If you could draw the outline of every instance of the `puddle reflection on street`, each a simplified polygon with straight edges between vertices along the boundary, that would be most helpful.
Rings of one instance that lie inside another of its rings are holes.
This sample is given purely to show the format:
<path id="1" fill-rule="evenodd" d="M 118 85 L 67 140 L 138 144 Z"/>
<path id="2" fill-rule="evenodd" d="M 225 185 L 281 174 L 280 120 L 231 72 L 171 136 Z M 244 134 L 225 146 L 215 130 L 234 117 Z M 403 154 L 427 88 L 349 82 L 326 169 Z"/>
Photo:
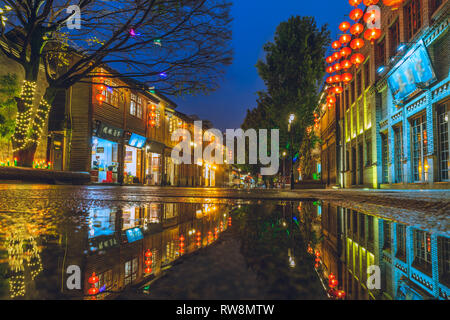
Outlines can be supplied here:
<path id="1" fill-rule="evenodd" d="M 19 212 L 3 212 L 0 216 L 0 299 L 6 299 L 221 299 L 244 298 L 265 299 L 447 299 L 449 294 L 449 239 L 443 235 L 369 215 L 321 201 L 289 202 L 272 201 L 260 202 L 236 201 L 227 204 L 203 203 L 175 203 L 153 202 L 138 206 L 94 207 L 82 212 L 65 211 L 57 216 L 46 214 Z M 366 269 L 375 266 L 369 275 Z"/>

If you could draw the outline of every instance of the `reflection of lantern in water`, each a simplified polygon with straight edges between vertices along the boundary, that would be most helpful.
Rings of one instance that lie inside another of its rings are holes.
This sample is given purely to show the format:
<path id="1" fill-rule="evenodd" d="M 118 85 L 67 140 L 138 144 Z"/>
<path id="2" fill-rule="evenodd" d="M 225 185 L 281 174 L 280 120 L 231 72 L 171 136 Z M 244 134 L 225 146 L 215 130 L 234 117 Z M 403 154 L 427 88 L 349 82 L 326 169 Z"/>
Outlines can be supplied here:
<path id="1" fill-rule="evenodd" d="M 219 228 L 215 227 L 214 232 L 214 239 L 217 240 L 218 238 L 218 229 Z"/>
<path id="2" fill-rule="evenodd" d="M 201 233 L 199 230 L 196 235 L 198 236 L 196 238 L 197 242 L 197 247 L 201 247 Z"/>
<path id="3" fill-rule="evenodd" d="M 182 234 L 179 238 L 179 252 L 180 254 L 184 254 L 184 245 L 185 247 L 184 241 L 185 239 L 183 235 Z"/>
<path id="4" fill-rule="evenodd" d="M 222 220 L 220 223 L 220 231 L 223 232 L 224 230 L 224 226 Z"/>
<path id="5" fill-rule="evenodd" d="M 231 227 L 232 225 L 232 219 L 230 216 L 228 219 L 228 226 Z"/>

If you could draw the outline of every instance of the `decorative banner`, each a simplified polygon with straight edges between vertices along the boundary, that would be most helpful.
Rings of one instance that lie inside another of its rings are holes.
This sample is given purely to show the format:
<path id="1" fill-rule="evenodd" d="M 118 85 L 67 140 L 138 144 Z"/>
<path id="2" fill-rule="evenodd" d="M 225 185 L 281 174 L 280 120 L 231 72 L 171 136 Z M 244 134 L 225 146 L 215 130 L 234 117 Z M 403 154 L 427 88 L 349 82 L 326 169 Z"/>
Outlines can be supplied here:
<path id="1" fill-rule="evenodd" d="M 417 47 L 406 54 L 405 59 L 391 75 L 388 79 L 388 83 L 395 101 L 403 101 L 411 94 L 415 92 L 421 85 L 427 86 L 432 82 L 436 80 L 435 74 L 427 51 L 422 41 Z"/>

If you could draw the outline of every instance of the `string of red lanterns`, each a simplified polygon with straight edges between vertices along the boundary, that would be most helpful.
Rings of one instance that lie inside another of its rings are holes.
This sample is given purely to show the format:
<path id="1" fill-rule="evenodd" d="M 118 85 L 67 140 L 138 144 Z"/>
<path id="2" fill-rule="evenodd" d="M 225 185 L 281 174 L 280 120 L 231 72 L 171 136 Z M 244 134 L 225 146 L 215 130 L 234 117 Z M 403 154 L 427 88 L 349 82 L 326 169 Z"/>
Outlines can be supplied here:
<path id="1" fill-rule="evenodd" d="M 144 263 L 146 267 L 145 267 L 144 271 L 146 274 L 150 274 L 152 271 L 152 270 L 151 266 L 153 265 L 152 254 L 151 250 L 149 249 L 145 252 L 144 257 Z"/>
<path id="2" fill-rule="evenodd" d="M 88 281 L 91 285 L 91 287 L 88 291 L 89 295 L 95 295 L 99 293 L 99 290 L 96 284 L 99 282 L 99 279 L 97 275 L 96 275 L 94 271 L 91 276 L 91 277 L 88 278 Z"/>

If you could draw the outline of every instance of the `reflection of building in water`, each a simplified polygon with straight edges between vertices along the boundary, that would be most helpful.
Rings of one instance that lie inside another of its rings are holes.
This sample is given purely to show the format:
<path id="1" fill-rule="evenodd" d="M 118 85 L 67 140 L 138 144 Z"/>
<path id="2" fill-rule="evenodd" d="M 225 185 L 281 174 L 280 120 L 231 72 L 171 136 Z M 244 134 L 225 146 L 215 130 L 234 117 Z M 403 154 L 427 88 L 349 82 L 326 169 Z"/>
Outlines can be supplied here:
<path id="1" fill-rule="evenodd" d="M 335 206 L 325 202 L 322 208 L 322 227 L 324 236 L 319 247 L 324 268 L 324 277 L 328 276 L 332 272 L 338 280 L 340 288 L 344 290 L 348 299 L 448 299 L 450 292 L 449 288 L 450 280 L 449 238 L 437 234 L 424 231 L 414 227 L 364 214 L 350 209 Z M 368 273 L 367 268 L 372 265 L 379 266 L 381 271 L 381 290 L 367 288 Z"/>
<path id="2" fill-rule="evenodd" d="M 140 207 L 125 207 L 117 210 L 105 209 L 95 209 L 90 212 L 88 226 L 88 249 L 87 254 L 81 254 L 84 258 L 80 262 L 80 254 L 70 254 L 66 265 L 74 264 L 83 266 L 82 271 L 84 275 L 83 286 L 83 293 L 86 298 L 91 284 L 87 281 L 94 271 L 98 277 L 98 282 L 94 285 L 100 290 L 97 299 L 106 298 L 120 292 L 130 285 L 140 284 L 159 276 L 163 270 L 182 255 L 190 253 L 215 241 L 215 238 L 208 238 L 209 234 L 218 235 L 221 231 L 225 231 L 228 225 L 228 214 L 225 208 L 210 204 L 205 205 L 184 203 L 151 203 Z M 146 259 L 145 254 L 149 249 L 151 253 Z"/>

